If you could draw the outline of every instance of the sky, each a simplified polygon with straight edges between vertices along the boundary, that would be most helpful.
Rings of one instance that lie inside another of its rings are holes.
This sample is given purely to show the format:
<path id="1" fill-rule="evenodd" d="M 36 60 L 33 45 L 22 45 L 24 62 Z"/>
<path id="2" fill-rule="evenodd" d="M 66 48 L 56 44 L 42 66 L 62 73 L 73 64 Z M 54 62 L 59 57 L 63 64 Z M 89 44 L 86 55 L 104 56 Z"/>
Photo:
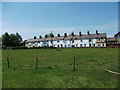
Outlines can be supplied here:
<path id="1" fill-rule="evenodd" d="M 88 30 L 92 34 L 94 34 L 97 29 L 100 33 L 107 33 L 107 37 L 108 35 L 110 37 L 115 35 L 118 31 L 118 3 L 116 2 L 2 2 L 2 34 L 3 34 L 6 32 L 11 33 L 9 34 L 18 32 L 22 37 L 24 39 L 32 38 L 35 36 L 39 37 L 40 35 L 44 36 L 44 35 L 49 33 L 52 31 L 54 35 L 57 35 L 58 33 L 62 35 L 65 33 L 71 34 L 69 33 L 73 32 L 76 34 L 81 31 L 84 34 L 86 34 Z"/>

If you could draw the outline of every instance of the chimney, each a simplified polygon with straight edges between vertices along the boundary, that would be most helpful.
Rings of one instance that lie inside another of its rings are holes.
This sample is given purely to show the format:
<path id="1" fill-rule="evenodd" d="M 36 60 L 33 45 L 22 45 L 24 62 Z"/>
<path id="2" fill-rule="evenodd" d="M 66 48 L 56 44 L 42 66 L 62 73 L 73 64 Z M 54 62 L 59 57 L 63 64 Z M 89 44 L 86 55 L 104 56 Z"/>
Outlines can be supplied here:
<path id="1" fill-rule="evenodd" d="M 45 39 L 46 38 L 49 36 L 45 35 Z"/>
<path id="2" fill-rule="evenodd" d="M 82 34 L 83 33 L 79 32 L 79 35 L 82 36 Z"/>
<path id="3" fill-rule="evenodd" d="M 36 39 L 36 36 L 34 36 L 34 39 Z"/>
<path id="4" fill-rule="evenodd" d="M 58 34 L 58 37 L 60 37 L 60 34 Z"/>
<path id="5" fill-rule="evenodd" d="M 43 36 L 39 36 L 40 40 L 42 37 Z"/>
<path id="6" fill-rule="evenodd" d="M 87 34 L 90 35 L 89 31 L 87 31 Z"/>
<path id="7" fill-rule="evenodd" d="M 67 37 L 67 33 L 64 33 L 64 37 Z"/>
<path id="8" fill-rule="evenodd" d="M 72 32 L 71 35 L 74 36 L 74 32 Z"/>
<path id="9" fill-rule="evenodd" d="M 96 32 L 97 36 L 99 34 L 97 29 Z"/>

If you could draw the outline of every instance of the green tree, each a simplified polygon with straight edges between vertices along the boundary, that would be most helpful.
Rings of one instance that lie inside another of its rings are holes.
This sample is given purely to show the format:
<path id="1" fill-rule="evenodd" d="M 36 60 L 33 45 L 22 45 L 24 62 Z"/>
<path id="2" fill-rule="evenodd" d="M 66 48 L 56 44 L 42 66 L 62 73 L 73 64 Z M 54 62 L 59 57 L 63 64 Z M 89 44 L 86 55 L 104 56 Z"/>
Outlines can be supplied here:
<path id="1" fill-rule="evenodd" d="M 11 47 L 18 46 L 19 46 L 19 41 L 16 35 L 14 34 L 10 34 L 10 45 Z"/>
<path id="2" fill-rule="evenodd" d="M 10 37 L 8 33 L 6 31 L 6 33 L 2 35 L 2 44 L 6 46 L 10 46 Z"/>
<path id="3" fill-rule="evenodd" d="M 20 35 L 18 33 L 14 34 L 10 34 L 10 36 L 6 31 L 6 33 L 2 35 L 2 44 L 8 47 L 21 46 L 22 44 L 22 39 Z"/>
<path id="4" fill-rule="evenodd" d="M 22 43 L 22 37 L 17 33 L 16 32 L 16 36 L 18 40 L 18 45 L 19 47 Z"/>

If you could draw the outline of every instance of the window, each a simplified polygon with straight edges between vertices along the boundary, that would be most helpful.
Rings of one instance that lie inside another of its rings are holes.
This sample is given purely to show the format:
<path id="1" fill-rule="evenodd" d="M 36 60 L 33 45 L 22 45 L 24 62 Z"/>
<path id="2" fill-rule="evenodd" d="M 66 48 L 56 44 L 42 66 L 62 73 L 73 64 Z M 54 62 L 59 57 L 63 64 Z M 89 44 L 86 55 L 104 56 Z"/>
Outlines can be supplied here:
<path id="1" fill-rule="evenodd" d="M 72 43 L 74 43 L 74 40 L 72 40 Z"/>
<path id="2" fill-rule="evenodd" d="M 103 46 L 104 48 L 104 44 L 103 42 Z"/>
<path id="3" fill-rule="evenodd" d="M 76 47 L 78 47 L 78 44 L 76 44 Z"/>
<path id="4" fill-rule="evenodd" d="M 100 38 L 97 40 L 100 41 Z"/>
<path id="5" fill-rule="evenodd" d="M 95 44 L 92 45 L 95 47 Z"/>
<path id="6" fill-rule="evenodd" d="M 80 47 L 82 47 L 82 44 L 80 44 Z"/>
<path id="7" fill-rule="evenodd" d="M 91 39 L 89 39 L 89 42 L 91 42 Z"/>
<path id="8" fill-rule="evenodd" d="M 73 44 L 72 47 L 75 47 Z"/>
<path id="9" fill-rule="evenodd" d="M 84 47 L 86 47 L 86 44 L 84 44 Z"/>
<path id="10" fill-rule="evenodd" d="M 58 43 L 60 42 L 58 41 L 57 41 Z"/>
<path id="11" fill-rule="evenodd" d="M 67 47 L 67 45 L 64 46 Z"/>
<path id="12" fill-rule="evenodd" d="M 64 43 L 66 43 L 66 40 L 64 40 Z"/>
<path id="13" fill-rule="evenodd" d="M 79 41 L 82 42 L 82 39 Z"/>
<path id="14" fill-rule="evenodd" d="M 70 47 L 70 44 L 68 44 L 68 47 Z"/>
<path id="15" fill-rule="evenodd" d="M 56 46 L 59 47 L 59 46 L 60 45 Z"/>
<path id="16" fill-rule="evenodd" d="M 98 48 L 99 47 L 102 45 L 98 44 Z"/>

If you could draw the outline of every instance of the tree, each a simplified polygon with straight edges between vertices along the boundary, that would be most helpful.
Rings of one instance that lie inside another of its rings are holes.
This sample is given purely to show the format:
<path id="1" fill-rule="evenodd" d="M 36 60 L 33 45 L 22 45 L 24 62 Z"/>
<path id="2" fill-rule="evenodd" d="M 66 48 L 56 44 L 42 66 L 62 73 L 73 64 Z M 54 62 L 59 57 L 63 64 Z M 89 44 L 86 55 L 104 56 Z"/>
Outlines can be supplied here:
<path id="1" fill-rule="evenodd" d="M 27 40 L 25 40 L 22 42 L 22 46 L 25 46 Z"/>
<path id="2" fill-rule="evenodd" d="M 10 37 L 8 33 L 6 31 L 6 33 L 2 35 L 2 44 L 6 46 L 10 46 Z"/>
<path id="3" fill-rule="evenodd" d="M 10 34 L 10 45 L 11 47 L 18 46 L 19 46 L 19 41 L 16 35 L 14 34 Z"/>
<path id="4" fill-rule="evenodd" d="M 21 37 L 18 33 L 14 34 L 10 34 L 10 36 L 6 31 L 6 33 L 2 35 L 2 44 L 8 47 L 21 46 L 22 42 L 22 38 Z"/>
<path id="5" fill-rule="evenodd" d="M 16 36 L 18 40 L 20 46 L 22 43 L 22 37 L 17 33 L 16 32 Z"/>

